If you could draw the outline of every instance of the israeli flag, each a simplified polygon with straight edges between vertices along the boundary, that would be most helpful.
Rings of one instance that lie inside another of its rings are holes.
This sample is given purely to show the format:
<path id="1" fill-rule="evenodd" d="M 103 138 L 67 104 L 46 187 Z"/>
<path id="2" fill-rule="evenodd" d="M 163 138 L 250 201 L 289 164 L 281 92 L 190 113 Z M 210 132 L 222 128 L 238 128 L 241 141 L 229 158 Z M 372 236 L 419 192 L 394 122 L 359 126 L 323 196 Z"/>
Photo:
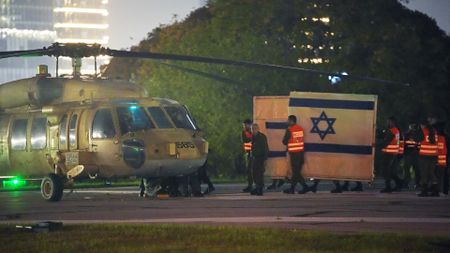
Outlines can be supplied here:
<path id="1" fill-rule="evenodd" d="M 311 178 L 345 180 L 372 181 L 374 169 L 374 152 L 376 117 L 377 95 L 365 95 L 303 92 L 291 92 L 289 97 L 288 114 L 297 116 L 298 124 L 305 129 L 305 164 L 303 168 L 303 176 Z"/>

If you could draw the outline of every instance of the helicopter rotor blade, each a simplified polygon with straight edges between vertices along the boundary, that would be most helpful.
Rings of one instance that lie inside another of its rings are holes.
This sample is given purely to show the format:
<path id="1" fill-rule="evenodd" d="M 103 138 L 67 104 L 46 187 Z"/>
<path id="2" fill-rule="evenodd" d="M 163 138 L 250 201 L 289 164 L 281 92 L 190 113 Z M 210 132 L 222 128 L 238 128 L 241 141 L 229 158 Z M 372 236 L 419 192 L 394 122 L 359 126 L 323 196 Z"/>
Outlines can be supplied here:
<path id="1" fill-rule="evenodd" d="M 243 82 L 225 77 L 220 76 L 218 75 L 205 72 L 193 69 L 171 64 L 163 63 L 159 63 L 159 64 L 184 72 L 195 75 L 224 83 L 230 84 L 245 85 L 244 82 Z"/>
<path id="2" fill-rule="evenodd" d="M 138 58 L 165 61 L 178 61 L 225 65 L 241 67 L 252 68 L 267 70 L 276 70 L 319 75 L 338 77 L 343 80 L 348 79 L 373 82 L 387 84 L 392 84 L 408 86 L 410 84 L 401 82 L 376 78 L 363 76 L 349 75 L 345 73 L 336 73 L 314 69 L 272 64 L 268 64 L 245 61 L 232 60 L 217 58 L 198 56 L 159 53 L 130 51 L 109 49 L 97 44 L 90 44 L 76 43 L 72 44 L 54 43 L 50 47 L 41 49 L 4 52 L 0 52 L 0 59 L 10 57 L 33 56 L 43 56 L 43 55 L 59 57 L 60 56 L 67 56 L 73 58 L 79 58 L 102 55 L 107 55 L 115 57 L 130 58 Z"/>
<path id="3" fill-rule="evenodd" d="M 43 56 L 47 55 L 48 51 L 48 50 L 44 48 L 45 49 L 26 50 L 10 51 L 4 52 L 0 52 L 0 59 L 14 57 L 34 57 Z"/>
<path id="4" fill-rule="evenodd" d="M 227 65 L 242 67 L 255 68 L 270 70 L 278 70 L 294 72 L 299 72 L 311 74 L 315 74 L 329 76 L 337 76 L 343 79 L 352 79 L 356 80 L 374 82 L 388 84 L 399 84 L 407 86 L 410 85 L 406 83 L 376 78 L 343 74 L 313 69 L 304 68 L 280 65 L 258 63 L 247 61 L 241 61 L 207 57 L 197 56 L 170 54 L 158 53 L 117 50 L 107 49 L 108 55 L 115 57 L 130 58 L 138 58 L 158 60 L 164 60 L 179 61 L 203 63 Z"/>

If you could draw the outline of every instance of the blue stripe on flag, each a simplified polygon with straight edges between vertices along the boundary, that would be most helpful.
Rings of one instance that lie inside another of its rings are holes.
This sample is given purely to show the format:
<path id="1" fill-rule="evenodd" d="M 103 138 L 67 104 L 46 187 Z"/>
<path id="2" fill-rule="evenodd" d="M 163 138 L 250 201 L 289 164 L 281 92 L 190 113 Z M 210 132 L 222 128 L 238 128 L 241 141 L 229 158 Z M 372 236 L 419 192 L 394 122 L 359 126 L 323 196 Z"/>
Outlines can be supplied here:
<path id="1" fill-rule="evenodd" d="M 308 152 L 313 152 L 334 153 L 356 154 L 361 155 L 368 155 L 372 154 L 372 146 L 352 145 L 328 144 L 310 143 L 305 143 L 305 151 Z"/>
<path id="2" fill-rule="evenodd" d="M 285 157 L 287 156 L 287 152 L 285 151 L 270 151 L 268 156 L 270 157 L 268 158 L 272 158 Z"/>
<path id="3" fill-rule="evenodd" d="M 265 123 L 266 129 L 283 129 L 283 130 L 287 129 L 287 123 L 285 122 L 267 122 Z"/>
<path id="4" fill-rule="evenodd" d="M 363 101 L 341 100 L 315 99 L 304 98 L 289 98 L 289 107 L 310 107 L 321 108 L 342 109 L 365 110 L 374 110 L 374 101 Z"/>

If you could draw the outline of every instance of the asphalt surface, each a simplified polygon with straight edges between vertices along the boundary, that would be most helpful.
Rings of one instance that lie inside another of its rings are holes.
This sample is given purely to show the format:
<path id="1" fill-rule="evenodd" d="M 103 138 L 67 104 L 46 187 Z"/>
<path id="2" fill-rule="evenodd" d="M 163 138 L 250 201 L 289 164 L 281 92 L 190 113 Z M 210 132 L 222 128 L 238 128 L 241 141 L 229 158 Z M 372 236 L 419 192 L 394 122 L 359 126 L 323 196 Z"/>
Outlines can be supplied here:
<path id="1" fill-rule="evenodd" d="M 347 192 L 342 194 L 332 194 L 328 191 L 333 187 L 328 183 L 324 183 L 318 193 L 288 195 L 278 192 L 268 192 L 263 196 L 251 196 L 240 192 L 244 185 L 218 185 L 212 195 L 201 198 L 173 198 L 165 200 L 139 198 L 137 188 L 130 187 L 116 188 L 81 189 L 71 194 L 66 192 L 61 202 L 53 203 L 44 201 L 37 191 L 0 192 L 0 224 L 8 224 L 29 223 L 39 221 L 62 221 L 67 224 L 82 223 L 159 223 L 204 224 L 289 228 L 312 230 L 322 230 L 347 233 L 366 231 L 406 232 L 421 234 L 437 234 L 450 235 L 450 196 L 420 198 L 412 191 L 388 194 L 380 194 L 376 189 L 368 189 L 360 193 Z"/>

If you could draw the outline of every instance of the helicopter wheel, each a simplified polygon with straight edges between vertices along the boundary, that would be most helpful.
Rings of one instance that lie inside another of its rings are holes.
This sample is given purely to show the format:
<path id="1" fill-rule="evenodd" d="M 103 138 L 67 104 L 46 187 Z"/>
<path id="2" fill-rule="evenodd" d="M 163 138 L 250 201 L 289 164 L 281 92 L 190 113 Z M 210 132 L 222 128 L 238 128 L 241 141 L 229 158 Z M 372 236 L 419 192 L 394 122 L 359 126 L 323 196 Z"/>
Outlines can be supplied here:
<path id="1" fill-rule="evenodd" d="M 61 200 L 63 194 L 64 186 L 63 182 L 60 176 L 57 175 L 53 173 L 50 173 L 50 174 L 42 179 L 41 186 L 41 194 L 44 199 L 48 201 L 56 202 Z"/>

